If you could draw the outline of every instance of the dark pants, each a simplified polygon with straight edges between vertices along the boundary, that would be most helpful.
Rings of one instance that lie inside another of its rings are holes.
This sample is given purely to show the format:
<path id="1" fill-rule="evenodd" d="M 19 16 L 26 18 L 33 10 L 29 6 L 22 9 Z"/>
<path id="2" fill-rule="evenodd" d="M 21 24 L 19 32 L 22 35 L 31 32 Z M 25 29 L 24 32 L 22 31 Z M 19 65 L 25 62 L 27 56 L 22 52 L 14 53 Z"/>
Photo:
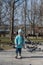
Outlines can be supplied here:
<path id="1" fill-rule="evenodd" d="M 16 48 L 16 54 L 18 57 L 18 52 L 21 57 L 21 48 Z"/>

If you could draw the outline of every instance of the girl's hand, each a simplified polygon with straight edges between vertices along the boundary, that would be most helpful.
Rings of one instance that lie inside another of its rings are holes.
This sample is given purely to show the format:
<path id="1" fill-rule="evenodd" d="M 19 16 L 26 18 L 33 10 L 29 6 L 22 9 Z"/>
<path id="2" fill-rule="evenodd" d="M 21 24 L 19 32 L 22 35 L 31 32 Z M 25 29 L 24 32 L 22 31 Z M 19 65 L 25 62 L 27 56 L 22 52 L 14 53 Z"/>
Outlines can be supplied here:
<path id="1" fill-rule="evenodd" d="M 24 43 L 23 48 L 26 49 L 26 45 Z"/>
<path id="2" fill-rule="evenodd" d="M 15 44 L 15 47 L 17 47 L 17 44 Z"/>

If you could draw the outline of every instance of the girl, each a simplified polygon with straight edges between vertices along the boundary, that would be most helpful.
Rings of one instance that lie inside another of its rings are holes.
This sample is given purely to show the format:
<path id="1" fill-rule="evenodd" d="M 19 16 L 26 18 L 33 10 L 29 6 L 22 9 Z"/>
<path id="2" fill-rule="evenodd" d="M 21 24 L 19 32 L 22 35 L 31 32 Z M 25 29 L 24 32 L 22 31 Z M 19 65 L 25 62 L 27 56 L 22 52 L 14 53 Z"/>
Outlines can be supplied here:
<path id="1" fill-rule="evenodd" d="M 24 45 L 24 43 L 23 32 L 20 28 L 18 31 L 18 35 L 15 37 L 15 41 L 16 51 L 16 58 L 18 58 L 18 52 L 19 54 L 19 58 L 22 58 L 21 54 L 22 50 L 22 48 Z"/>

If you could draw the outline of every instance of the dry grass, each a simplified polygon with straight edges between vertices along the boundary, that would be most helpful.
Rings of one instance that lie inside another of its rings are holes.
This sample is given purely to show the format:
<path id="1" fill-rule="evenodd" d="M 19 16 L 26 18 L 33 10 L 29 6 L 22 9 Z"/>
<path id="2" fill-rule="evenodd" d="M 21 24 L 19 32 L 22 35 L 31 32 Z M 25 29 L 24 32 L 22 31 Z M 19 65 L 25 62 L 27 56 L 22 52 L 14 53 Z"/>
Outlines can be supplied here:
<path id="1" fill-rule="evenodd" d="M 4 45 L 0 47 L 1 48 L 4 50 L 8 50 L 13 49 L 13 47 L 8 45 Z"/>
<path id="2" fill-rule="evenodd" d="M 27 39 L 35 42 L 43 42 L 43 37 L 36 37 L 38 38 L 34 37 L 30 37 Z"/>

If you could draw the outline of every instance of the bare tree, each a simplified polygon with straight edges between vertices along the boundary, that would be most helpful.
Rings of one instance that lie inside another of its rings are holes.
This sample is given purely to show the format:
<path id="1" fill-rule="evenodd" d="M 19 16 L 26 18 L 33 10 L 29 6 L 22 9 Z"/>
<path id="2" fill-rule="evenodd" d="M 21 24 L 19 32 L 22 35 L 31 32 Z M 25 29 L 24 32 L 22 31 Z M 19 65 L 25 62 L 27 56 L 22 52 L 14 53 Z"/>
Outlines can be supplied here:
<path id="1" fill-rule="evenodd" d="M 29 11 L 27 8 L 27 12 L 29 23 L 30 23 L 32 27 L 31 26 L 32 30 L 31 28 L 31 33 L 35 35 L 35 27 L 37 24 L 38 22 L 39 24 L 39 11 L 40 13 L 39 8 L 40 5 L 39 5 L 37 0 L 31 0 L 31 7 Z"/>
<path id="2" fill-rule="evenodd" d="M 0 1 L 0 26 L 2 23 L 2 16 L 1 18 L 2 10 L 2 1 Z"/>

